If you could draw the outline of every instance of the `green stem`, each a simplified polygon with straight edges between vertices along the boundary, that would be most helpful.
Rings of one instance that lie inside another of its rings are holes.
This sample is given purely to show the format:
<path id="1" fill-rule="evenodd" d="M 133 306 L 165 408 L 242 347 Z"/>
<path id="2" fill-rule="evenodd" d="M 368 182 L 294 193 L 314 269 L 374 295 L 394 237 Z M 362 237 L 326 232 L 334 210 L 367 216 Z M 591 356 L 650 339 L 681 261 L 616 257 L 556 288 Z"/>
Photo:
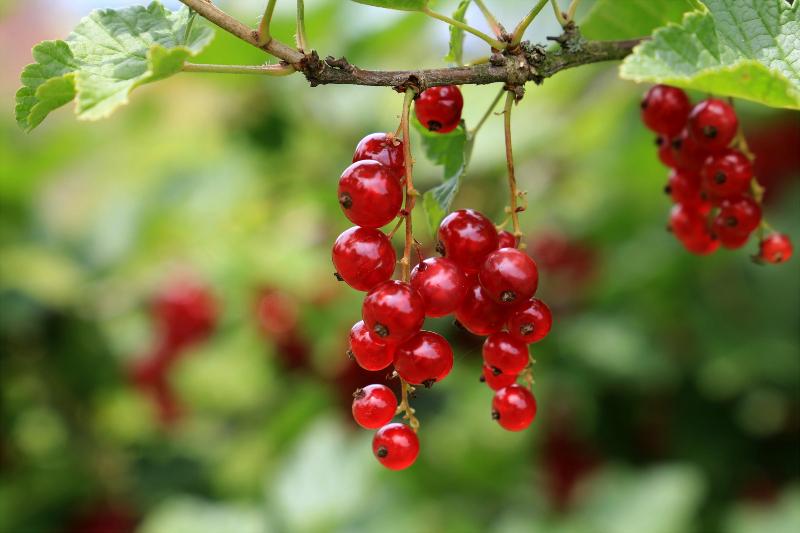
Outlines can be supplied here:
<path id="1" fill-rule="evenodd" d="M 268 0 L 266 7 L 258 28 L 258 44 L 263 46 L 271 41 L 270 29 L 270 25 L 275 6 L 277 0 Z"/>
<path id="2" fill-rule="evenodd" d="M 426 7 L 421 11 L 425 14 L 435 19 L 439 20 L 470 33 L 485 41 L 495 49 L 502 50 L 506 48 L 506 44 L 472 27 L 465 23 L 456 20 L 447 16 L 431 11 Z"/>
<path id="3" fill-rule="evenodd" d="M 551 0 L 551 4 L 553 8 L 556 17 L 560 25 L 563 27 L 567 25 L 568 21 L 564 16 L 558 4 L 558 0 Z"/>
<path id="4" fill-rule="evenodd" d="M 473 129 L 469 131 L 468 138 L 474 138 L 477 133 L 486 121 L 493 111 L 506 90 L 503 87 L 498 93 L 482 117 L 477 124 Z"/>
<path id="5" fill-rule="evenodd" d="M 410 278 L 410 264 L 411 248 L 413 243 L 412 214 L 415 204 L 418 192 L 414 189 L 413 180 L 413 160 L 411 152 L 411 144 L 409 119 L 411 103 L 412 103 L 416 94 L 412 88 L 406 89 L 403 105 L 401 119 L 401 129 L 403 137 L 403 147 L 405 178 L 405 201 L 404 205 L 405 217 L 405 241 L 403 257 L 401 260 L 401 273 L 402 281 L 408 282 Z"/>
<path id="6" fill-rule="evenodd" d="M 304 53 L 311 50 L 309 46 L 308 46 L 305 27 L 304 12 L 304 0 L 297 0 L 297 24 L 296 35 L 298 49 Z"/>
<path id="7" fill-rule="evenodd" d="M 498 38 L 502 36 L 502 30 L 497 20 L 494 15 L 490 12 L 482 0 L 473 0 L 480 10 L 492 30 Z"/>
<path id="8" fill-rule="evenodd" d="M 574 17 L 581 0 L 572 0 L 568 8 L 567 15 L 568 21 L 570 21 L 574 20 Z"/>
<path id="9" fill-rule="evenodd" d="M 513 33 L 511 44 L 511 46 L 515 46 L 520 43 L 525 32 L 529 25 L 530 25 L 546 4 L 548 0 L 540 0 L 520 22 L 516 27 Z"/>
<path id="10" fill-rule="evenodd" d="M 205 64 L 185 63 L 181 69 L 185 72 L 208 73 L 245 74 L 254 74 L 274 76 L 283 76 L 290 75 L 296 71 L 293 67 L 286 65 L 223 65 Z"/>
<path id="11" fill-rule="evenodd" d="M 513 225 L 514 235 L 519 243 L 521 239 L 522 234 L 518 217 L 517 202 L 518 197 L 512 149 L 511 120 L 511 113 L 515 98 L 513 91 L 507 91 L 506 100 L 504 110 L 504 126 L 505 146 L 508 174 L 508 178 L 510 197 L 510 214 Z"/>

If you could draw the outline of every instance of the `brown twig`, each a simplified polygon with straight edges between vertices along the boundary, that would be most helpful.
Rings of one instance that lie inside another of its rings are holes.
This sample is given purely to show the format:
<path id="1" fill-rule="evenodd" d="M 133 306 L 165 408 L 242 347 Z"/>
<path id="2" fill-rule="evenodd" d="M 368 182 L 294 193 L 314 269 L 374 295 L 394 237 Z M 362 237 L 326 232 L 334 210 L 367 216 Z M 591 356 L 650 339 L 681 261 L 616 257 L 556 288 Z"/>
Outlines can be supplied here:
<path id="1" fill-rule="evenodd" d="M 526 57 L 527 61 L 519 61 L 512 55 L 498 55 L 501 61 L 462 67 L 420 70 L 382 71 L 359 69 L 342 58 L 337 60 L 332 58 L 323 61 L 314 53 L 304 54 L 273 38 L 263 45 L 258 44 L 258 32 L 219 9 L 210 0 L 179 0 L 184 4 L 192 8 L 201 16 L 244 41 L 282 60 L 304 74 L 312 86 L 330 84 L 339 84 L 394 87 L 404 91 L 409 85 L 420 91 L 433 86 L 502 83 L 517 83 L 521 80 L 539 82 L 562 70 L 590 63 L 624 59 L 642 39 L 619 41 L 587 41 L 575 49 L 561 49 Z M 259 70 L 255 69 L 249 72 L 258 74 Z"/>

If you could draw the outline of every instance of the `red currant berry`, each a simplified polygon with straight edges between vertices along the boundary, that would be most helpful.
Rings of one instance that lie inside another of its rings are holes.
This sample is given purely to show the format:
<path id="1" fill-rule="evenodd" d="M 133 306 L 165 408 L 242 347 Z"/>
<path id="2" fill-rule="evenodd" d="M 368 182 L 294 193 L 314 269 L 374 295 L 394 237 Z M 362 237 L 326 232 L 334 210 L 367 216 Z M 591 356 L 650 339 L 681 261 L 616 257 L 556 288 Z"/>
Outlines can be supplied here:
<path id="1" fill-rule="evenodd" d="M 427 331 L 421 331 L 408 340 L 398 346 L 394 358 L 394 366 L 400 377 L 411 384 L 429 387 L 445 378 L 452 369 L 454 360 L 452 349 L 446 339 L 439 334 Z"/>
<path id="2" fill-rule="evenodd" d="M 485 260 L 479 272 L 479 281 L 491 298 L 499 303 L 512 304 L 523 302 L 533 296 L 538 286 L 538 270 L 534 261 L 525 253 L 515 248 L 502 248 L 491 253 Z"/>
<path id="3" fill-rule="evenodd" d="M 466 295 L 468 286 L 465 275 L 455 263 L 445 258 L 429 258 L 417 265 L 411 273 L 410 285 L 418 291 L 425 304 L 425 314 L 430 317 L 442 317 L 454 312 L 462 303 Z"/>
<path id="4" fill-rule="evenodd" d="M 765 238 L 760 242 L 758 259 L 764 262 L 775 264 L 786 262 L 791 258 L 793 251 L 793 246 L 788 236 L 784 234 L 774 233 Z"/>
<path id="5" fill-rule="evenodd" d="M 718 217 L 724 220 L 725 225 L 735 229 L 738 233 L 750 233 L 758 227 L 761 221 L 762 215 L 761 209 L 759 205 L 752 197 L 746 196 L 739 196 L 723 200 L 720 205 L 720 212 Z"/>
<path id="6" fill-rule="evenodd" d="M 665 190 L 670 196 L 675 203 L 696 204 L 702 202 L 701 194 L 700 179 L 699 175 L 693 172 L 678 170 L 671 170 L 668 180 L 668 184 Z"/>
<path id="7" fill-rule="evenodd" d="M 497 303 L 490 298 L 485 290 L 474 278 L 468 290 L 467 294 L 462 304 L 456 312 L 456 319 L 462 326 L 473 334 L 485 336 L 495 332 L 501 330 L 508 316 L 509 308 Z"/>
<path id="8" fill-rule="evenodd" d="M 493 251 L 497 249 L 498 239 L 497 231 L 491 221 L 479 212 L 469 209 L 463 209 L 451 213 L 443 219 L 438 231 L 438 240 L 437 251 L 457 264 L 468 274 L 478 272 L 486 256 Z"/>
<path id="9" fill-rule="evenodd" d="M 686 250 L 697 255 L 708 255 L 714 252 L 719 248 L 720 240 L 706 228 L 704 227 L 702 232 L 680 240 Z"/>
<path id="10" fill-rule="evenodd" d="M 741 232 L 734 226 L 729 225 L 727 217 L 720 214 L 715 217 L 712 223 L 712 233 L 718 238 L 721 245 L 728 249 L 737 249 L 743 246 L 749 238 L 750 232 Z"/>
<path id="11" fill-rule="evenodd" d="M 502 372 L 508 374 L 518 374 L 528 365 L 530 358 L 527 345 L 524 341 L 519 340 L 511 335 L 507 332 L 502 331 L 491 334 L 485 340 L 482 351 L 484 361 L 488 366 L 499 369 Z"/>
<path id="12" fill-rule="evenodd" d="M 407 425 L 400 423 L 391 423 L 380 428 L 374 436 L 372 444 L 373 453 L 382 465 L 392 470 L 402 470 L 412 465 L 416 460 L 419 450 L 419 442 L 416 433 Z"/>
<path id="13" fill-rule="evenodd" d="M 512 233 L 508 231 L 503 230 L 503 231 L 498 232 L 498 249 L 503 248 L 516 248 L 516 239 Z"/>
<path id="14" fill-rule="evenodd" d="M 460 89 L 456 86 L 438 86 L 423 91 L 415 101 L 415 114 L 420 123 L 429 130 L 440 133 L 447 133 L 453 130 L 459 125 L 463 104 L 463 99 Z"/>
<path id="15" fill-rule="evenodd" d="M 753 176 L 753 166 L 749 159 L 739 151 L 734 149 L 730 149 L 708 157 L 701 169 L 701 176 L 703 189 L 712 196 L 722 198 L 733 196 L 746 192 Z"/>
<path id="16" fill-rule="evenodd" d="M 518 376 L 517 374 L 508 374 L 504 373 L 497 368 L 494 368 L 484 364 L 482 370 L 481 381 L 486 383 L 492 390 L 498 390 L 516 383 Z"/>
<path id="17" fill-rule="evenodd" d="M 362 307 L 362 317 L 371 332 L 379 338 L 387 342 L 399 343 L 409 338 L 420 330 L 425 318 L 423 301 L 419 294 L 409 284 L 394 280 L 389 280 L 376 286 L 367 294 Z"/>
<path id="18" fill-rule="evenodd" d="M 164 343 L 172 348 L 172 354 L 176 355 L 183 348 L 189 345 L 203 340 L 211 334 L 216 324 L 218 311 L 216 302 L 208 287 L 198 282 L 187 278 L 169 282 L 156 296 L 153 302 L 152 311 L 154 318 L 164 337 Z"/>
<path id="19" fill-rule="evenodd" d="M 363 227 L 376 228 L 386 225 L 398 215 L 403 201 L 403 192 L 397 176 L 389 169 L 376 161 L 364 160 L 352 164 L 344 171 L 339 180 L 338 193 L 339 202 L 346 217 L 355 224 Z"/>
<path id="20" fill-rule="evenodd" d="M 658 155 L 659 159 L 663 165 L 669 168 L 675 168 L 677 164 L 674 157 L 672 149 L 671 140 L 669 137 L 660 135 L 656 139 L 656 144 L 658 148 Z"/>
<path id="21" fill-rule="evenodd" d="M 641 103 L 641 117 L 646 126 L 654 132 L 668 136 L 673 136 L 679 133 L 685 125 L 691 109 L 691 104 L 685 92 L 678 88 L 662 85 L 654 85 L 645 95 Z"/>
<path id="22" fill-rule="evenodd" d="M 388 237 L 379 230 L 371 228 L 352 227 L 342 233 L 335 241 L 332 252 L 332 260 L 339 278 L 356 290 L 367 291 L 376 285 L 391 278 L 396 264 L 396 255 L 393 247 Z"/>
<path id="23" fill-rule="evenodd" d="M 513 384 L 509 386 L 496 391 L 495 395 L 492 402 L 492 417 L 505 429 L 511 431 L 519 431 L 523 430 L 529 426 L 535 418 L 537 410 L 537 406 L 535 398 L 531 392 L 526 388 L 516 384 Z"/>
<path id="24" fill-rule="evenodd" d="M 720 150 L 726 148 L 737 134 L 738 120 L 734 109 L 727 103 L 721 100 L 711 98 L 698 103 L 691 111 L 688 121 L 688 127 L 691 134 L 700 144 L 710 150 Z"/>
<path id="25" fill-rule="evenodd" d="M 362 388 L 357 389 L 353 395 L 352 412 L 355 421 L 361 426 L 366 429 L 377 429 L 390 422 L 396 412 L 398 404 L 395 394 L 390 388 L 382 384 L 372 384 Z"/>
<path id="26" fill-rule="evenodd" d="M 537 342 L 546 337 L 550 330 L 552 325 L 552 317 L 551 312 L 547 305 L 541 300 L 534 298 L 529 301 L 525 306 L 517 309 L 510 316 L 508 322 L 508 329 L 510 334 L 516 338 L 529 344 Z"/>
<path id="27" fill-rule="evenodd" d="M 671 144 L 671 154 L 676 168 L 693 172 L 698 172 L 702 167 L 710 152 L 689 135 L 688 130 L 684 129 L 680 134 L 672 139 Z"/>
<path id="28" fill-rule="evenodd" d="M 404 158 L 402 141 L 394 137 L 394 135 L 389 133 L 373 133 L 363 138 L 357 145 L 353 158 L 353 163 L 363 160 L 372 160 L 380 163 L 389 169 L 399 178 L 404 175 Z"/>
<path id="29" fill-rule="evenodd" d="M 702 214 L 693 206 L 679 203 L 673 206 L 670 212 L 669 221 L 669 228 L 679 240 L 691 239 L 701 235 L 705 232 L 706 225 L 706 221 Z"/>
<path id="30" fill-rule="evenodd" d="M 370 371 L 376 371 L 384 369 L 392 363 L 394 355 L 395 349 L 393 345 L 385 343 L 373 334 L 366 326 L 363 320 L 356 323 L 351 329 L 349 336 L 349 351 L 348 355 L 352 355 L 360 367 Z"/>

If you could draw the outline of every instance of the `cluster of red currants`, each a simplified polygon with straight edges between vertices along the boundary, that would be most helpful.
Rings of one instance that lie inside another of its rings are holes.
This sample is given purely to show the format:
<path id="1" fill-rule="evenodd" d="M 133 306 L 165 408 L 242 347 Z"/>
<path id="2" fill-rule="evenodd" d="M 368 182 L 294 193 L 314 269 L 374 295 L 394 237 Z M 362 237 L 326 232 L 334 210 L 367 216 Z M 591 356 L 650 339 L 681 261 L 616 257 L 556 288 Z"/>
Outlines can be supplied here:
<path id="1" fill-rule="evenodd" d="M 550 309 L 533 297 L 538 285 L 538 270 L 533 260 L 517 248 L 513 234 L 498 230 L 488 218 L 474 210 L 458 210 L 445 217 L 438 230 L 437 250 L 442 256 L 418 261 L 407 280 L 391 280 L 397 260 L 390 238 L 378 228 L 409 214 L 401 209 L 405 167 L 402 141 L 390 134 L 376 133 L 363 138 L 356 149 L 352 165 L 346 169 L 339 180 L 339 202 L 346 217 L 356 225 L 337 237 L 331 254 L 337 277 L 355 289 L 367 292 L 362 308 L 362 319 L 351 328 L 348 354 L 365 370 L 378 371 L 392 366 L 405 386 L 430 386 L 446 377 L 454 365 L 453 351 L 447 340 L 435 332 L 421 330 L 426 317 L 443 317 L 454 313 L 458 323 L 474 334 L 488 336 L 483 348 L 484 362 L 483 379 L 495 391 L 492 414 L 502 427 L 516 431 L 528 427 L 536 413 L 536 402 L 529 389 L 516 384 L 519 375 L 529 367 L 530 359 L 527 344 L 543 339 L 551 327 Z M 413 412 L 404 393 L 401 404 L 388 386 L 374 383 L 356 391 L 352 407 L 354 419 L 364 428 L 377 430 L 373 440 L 373 453 L 384 466 L 397 470 L 411 466 L 420 450 Z M 438 87 L 422 92 L 415 104 L 416 118 L 430 130 L 445 133 L 458 126 L 463 102 L 458 87 Z M 391 423 L 392 418 L 404 411 L 410 424 Z"/>
<path id="2" fill-rule="evenodd" d="M 662 163 L 671 169 L 665 190 L 675 204 L 670 213 L 669 228 L 688 251 L 701 255 L 713 253 L 720 245 L 731 250 L 744 246 L 753 232 L 762 226 L 761 189 L 754 178 L 752 158 L 740 133 L 738 117 L 733 107 L 723 100 L 708 98 L 693 107 L 685 91 L 674 87 L 657 84 L 647 92 L 641 103 L 641 116 L 645 125 L 657 134 L 658 155 Z M 757 260 L 768 263 L 778 263 L 788 260 L 792 252 L 792 246 L 788 236 L 778 233 L 773 233 L 761 239 Z"/>
<path id="3" fill-rule="evenodd" d="M 168 380 L 169 372 L 174 364 L 187 348 L 204 340 L 211 334 L 216 324 L 218 311 L 216 302 L 208 287 L 198 282 L 184 278 L 171 281 L 155 296 L 151 309 L 151 314 L 157 336 L 155 345 L 147 357 L 138 360 L 132 370 L 132 378 L 137 387 L 151 397 L 157 408 L 160 421 L 165 425 L 169 426 L 177 420 L 181 412 L 181 408 Z"/>

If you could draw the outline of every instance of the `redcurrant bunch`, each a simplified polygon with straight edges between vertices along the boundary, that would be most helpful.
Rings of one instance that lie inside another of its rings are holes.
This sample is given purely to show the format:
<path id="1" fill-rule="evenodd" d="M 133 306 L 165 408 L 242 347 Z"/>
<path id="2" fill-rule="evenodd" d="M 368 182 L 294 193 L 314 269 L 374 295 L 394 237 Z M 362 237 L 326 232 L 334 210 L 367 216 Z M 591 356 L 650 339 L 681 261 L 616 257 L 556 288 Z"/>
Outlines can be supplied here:
<path id="1" fill-rule="evenodd" d="M 763 190 L 754 177 L 752 156 L 739 129 L 739 121 L 733 106 L 722 100 L 711 98 L 702 101 L 693 107 L 685 92 L 675 87 L 656 85 L 647 92 L 642 101 L 641 118 L 647 127 L 658 134 L 657 141 L 659 161 L 671 169 L 665 190 L 674 204 L 669 216 L 668 228 L 688 251 L 700 255 L 711 254 L 721 246 L 734 250 L 745 245 L 754 231 L 758 230 L 761 241 L 758 254 L 753 258 L 760 262 L 773 263 L 785 261 L 791 256 L 793 246 L 786 235 L 774 234 L 764 238 L 763 229 L 769 227 L 762 219 L 761 201 Z"/>
<path id="2" fill-rule="evenodd" d="M 487 336 L 483 350 L 484 362 L 482 379 L 495 391 L 491 414 L 504 429 L 517 431 L 529 426 L 535 415 L 536 404 L 530 389 L 532 380 L 529 344 L 545 338 L 553 321 L 548 307 L 535 296 L 539 279 L 536 263 L 518 247 L 518 238 L 508 231 L 499 231 L 485 215 L 470 209 L 457 210 L 444 218 L 437 231 L 439 257 L 423 258 L 417 245 L 418 263 L 411 270 L 409 228 L 410 169 L 404 167 L 409 147 L 391 134 L 375 133 L 363 138 L 356 149 L 352 165 L 346 169 L 339 180 L 338 199 L 346 217 L 357 225 L 338 236 L 331 251 L 337 279 L 366 294 L 362 306 L 362 318 L 350 330 L 348 355 L 365 370 L 380 371 L 393 367 L 392 375 L 401 381 L 401 400 L 384 384 L 372 384 L 355 390 L 352 406 L 353 417 L 361 427 L 377 430 L 373 439 L 373 453 L 383 466 L 397 471 L 413 464 L 419 451 L 418 422 L 408 401 L 416 386 L 430 387 L 447 377 L 454 364 L 453 349 L 443 335 L 422 329 L 426 318 L 454 315 L 459 324 L 474 334 Z M 457 87 L 435 87 L 420 94 L 414 107 L 419 121 L 432 131 L 446 133 L 459 125 L 463 100 Z M 408 225 L 400 279 L 392 279 L 398 259 L 390 239 L 403 220 Z M 399 217 L 398 224 L 388 236 L 380 228 Z M 404 185 L 407 209 L 401 209 Z M 402 414 L 405 422 L 392 422 L 395 416 Z M 528 388 L 516 383 L 523 380 Z"/>
<path id="3" fill-rule="evenodd" d="M 218 312 L 217 303 L 208 286 L 187 277 L 174 279 L 165 284 L 154 297 L 151 308 L 152 319 L 157 336 L 153 347 L 147 356 L 136 361 L 130 371 L 131 380 L 140 390 L 151 398 L 156 407 L 160 422 L 166 426 L 171 426 L 180 417 L 182 410 L 178 399 L 169 382 L 169 373 L 177 360 L 189 347 L 206 339 L 213 331 L 216 325 Z"/>

